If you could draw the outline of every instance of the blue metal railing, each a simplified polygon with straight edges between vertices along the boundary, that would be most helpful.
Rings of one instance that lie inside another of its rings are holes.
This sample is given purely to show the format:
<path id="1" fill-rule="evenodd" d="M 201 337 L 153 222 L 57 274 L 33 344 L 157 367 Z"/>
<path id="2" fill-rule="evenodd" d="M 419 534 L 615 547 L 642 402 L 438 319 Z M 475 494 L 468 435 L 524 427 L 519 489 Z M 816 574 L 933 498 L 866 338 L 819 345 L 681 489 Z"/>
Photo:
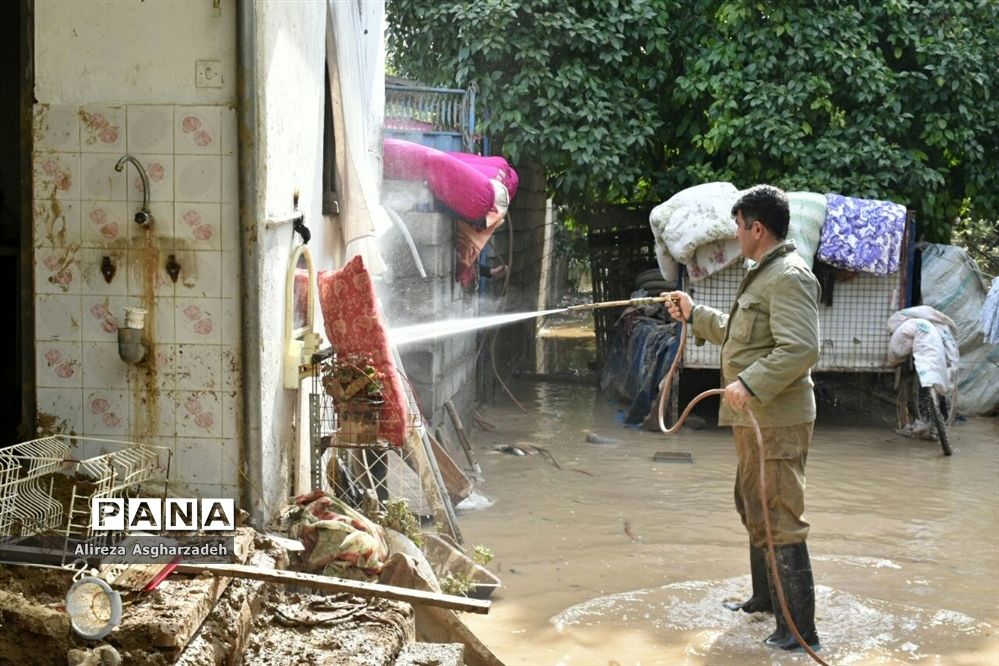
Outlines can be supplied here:
<path id="1" fill-rule="evenodd" d="M 461 150 L 473 153 L 475 141 L 475 108 L 477 88 L 474 83 L 467 90 L 391 84 L 386 84 L 385 91 L 384 129 L 386 136 L 392 136 L 447 150 Z"/>

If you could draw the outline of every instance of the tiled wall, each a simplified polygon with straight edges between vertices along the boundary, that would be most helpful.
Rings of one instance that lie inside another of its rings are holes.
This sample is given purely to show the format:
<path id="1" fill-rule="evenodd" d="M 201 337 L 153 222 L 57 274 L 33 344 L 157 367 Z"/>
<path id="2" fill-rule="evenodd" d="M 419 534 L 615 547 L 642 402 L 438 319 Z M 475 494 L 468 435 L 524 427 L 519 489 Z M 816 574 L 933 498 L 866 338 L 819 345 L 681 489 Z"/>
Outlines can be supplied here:
<path id="1" fill-rule="evenodd" d="M 223 106 L 73 105 L 36 104 L 34 111 L 34 202 L 36 385 L 40 431 L 144 442 L 168 447 L 175 452 L 173 478 L 205 496 L 237 496 L 240 428 L 238 201 L 235 110 Z M 117 331 L 126 306 L 148 308 L 147 331 L 153 352 L 150 361 L 130 367 L 117 356 Z M 142 182 L 132 164 L 119 174 L 113 164 L 126 152 L 143 162 L 150 179 L 151 237 L 132 219 L 142 200 Z M 171 254 L 182 267 L 177 282 L 172 281 L 165 267 Z M 108 282 L 101 269 L 105 256 L 116 269 Z M 99 442 L 85 445 L 83 455 L 101 452 Z"/>

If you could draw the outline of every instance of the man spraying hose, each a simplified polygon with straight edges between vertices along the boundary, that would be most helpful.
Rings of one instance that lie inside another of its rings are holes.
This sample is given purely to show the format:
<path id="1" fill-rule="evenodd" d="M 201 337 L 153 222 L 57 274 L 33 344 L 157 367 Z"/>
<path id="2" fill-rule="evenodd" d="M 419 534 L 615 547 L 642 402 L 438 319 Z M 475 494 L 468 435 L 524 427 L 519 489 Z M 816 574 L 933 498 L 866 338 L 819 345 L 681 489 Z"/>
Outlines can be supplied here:
<path id="1" fill-rule="evenodd" d="M 721 366 L 724 391 L 718 425 L 732 426 L 738 459 L 735 493 L 735 506 L 749 535 L 753 595 L 746 602 L 726 604 L 730 609 L 748 612 L 772 612 L 778 608 L 775 585 L 766 561 L 766 539 L 762 507 L 758 494 L 758 456 L 755 433 L 743 408 L 750 406 L 760 426 L 765 452 L 768 505 L 776 553 L 776 564 L 793 622 L 807 644 L 814 648 L 820 644 L 814 622 L 814 585 L 806 543 L 809 526 L 803 518 L 806 460 L 816 413 L 810 370 L 819 355 L 818 304 L 820 285 L 808 267 L 795 251 L 794 242 L 785 240 L 789 223 L 789 205 L 784 191 L 763 184 L 746 191 L 733 207 L 741 250 L 749 265 L 729 314 L 693 302 L 685 292 L 669 292 L 667 308 L 672 318 L 689 322 L 697 345 L 706 340 L 721 346 Z M 771 646 L 789 650 L 799 646 L 779 610 L 774 633 L 764 641 Z"/>

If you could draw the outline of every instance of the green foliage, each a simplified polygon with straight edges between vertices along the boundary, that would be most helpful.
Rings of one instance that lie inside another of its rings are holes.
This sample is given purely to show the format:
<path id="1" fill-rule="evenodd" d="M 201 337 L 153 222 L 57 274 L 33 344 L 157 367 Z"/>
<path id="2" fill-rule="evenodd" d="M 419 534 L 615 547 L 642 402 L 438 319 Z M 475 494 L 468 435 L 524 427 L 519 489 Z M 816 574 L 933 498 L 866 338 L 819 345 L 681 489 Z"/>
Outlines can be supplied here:
<path id="1" fill-rule="evenodd" d="M 473 561 L 480 565 L 485 567 L 494 557 L 493 551 L 484 545 L 475 545 L 473 548 Z"/>
<path id="2" fill-rule="evenodd" d="M 387 4 L 390 57 L 397 72 L 429 83 L 464 86 L 476 81 L 489 115 L 481 127 L 515 163 L 525 157 L 543 162 L 555 200 L 573 208 L 616 201 L 660 201 L 685 186 L 712 180 L 728 180 L 741 187 L 767 181 L 781 187 L 891 199 L 916 210 L 923 238 L 945 242 L 966 200 L 971 218 L 992 217 L 999 200 L 999 40 L 999 13 L 994 0 L 887 0 L 880 2 L 809 0 L 762 1 L 652 0 L 393 0 Z"/>
<path id="3" fill-rule="evenodd" d="M 407 499 L 395 499 L 385 502 L 385 511 L 377 513 L 377 522 L 383 526 L 390 528 L 405 535 L 418 547 L 422 547 L 424 540 L 419 519 L 409 511 Z"/>
<path id="4" fill-rule="evenodd" d="M 466 595 L 472 589 L 475 584 L 474 580 L 469 576 L 461 574 L 453 575 L 447 572 L 440 580 L 441 589 L 445 594 L 458 595 Z"/>
<path id="5" fill-rule="evenodd" d="M 952 239 L 953 244 L 962 246 L 967 250 L 970 257 L 975 260 L 980 270 L 990 277 L 999 276 L 999 221 L 963 218 L 955 224 Z"/>

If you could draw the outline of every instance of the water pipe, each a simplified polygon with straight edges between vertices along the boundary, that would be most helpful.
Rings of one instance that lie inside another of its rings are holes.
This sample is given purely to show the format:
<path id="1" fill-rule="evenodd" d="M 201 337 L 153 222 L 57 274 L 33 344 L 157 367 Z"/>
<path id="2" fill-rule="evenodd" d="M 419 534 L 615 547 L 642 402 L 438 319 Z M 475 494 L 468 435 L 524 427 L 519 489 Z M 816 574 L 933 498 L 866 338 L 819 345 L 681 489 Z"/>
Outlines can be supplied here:
<path id="1" fill-rule="evenodd" d="M 759 468 L 759 499 L 762 505 L 770 573 L 776 589 L 778 602 L 786 624 L 801 648 L 815 661 L 823 666 L 829 666 L 805 641 L 799 632 L 790 614 L 776 563 L 776 557 L 766 491 L 766 479 L 764 462 L 766 458 L 762 435 L 757 420 L 747 404 L 745 409 L 755 433 L 760 463 Z M 686 341 L 687 321 L 683 320 L 681 324 L 679 347 L 669 370 L 660 385 L 660 397 L 658 403 L 658 424 L 661 432 L 667 436 L 675 434 L 683 424 L 694 406 L 703 399 L 715 395 L 724 395 L 724 389 L 710 389 L 699 394 L 692 399 L 673 426 L 667 429 L 664 420 L 665 406 L 669 396 L 673 376 L 683 355 Z M 667 297 L 659 297 L 659 302 L 670 300 L 679 307 L 678 300 Z"/>
<path id="2" fill-rule="evenodd" d="M 125 324 L 118 328 L 117 334 L 118 338 L 118 349 L 120 358 L 127 364 L 134 365 L 145 359 L 148 353 L 148 346 L 143 340 L 143 332 L 147 310 L 140 308 L 125 308 Z"/>

